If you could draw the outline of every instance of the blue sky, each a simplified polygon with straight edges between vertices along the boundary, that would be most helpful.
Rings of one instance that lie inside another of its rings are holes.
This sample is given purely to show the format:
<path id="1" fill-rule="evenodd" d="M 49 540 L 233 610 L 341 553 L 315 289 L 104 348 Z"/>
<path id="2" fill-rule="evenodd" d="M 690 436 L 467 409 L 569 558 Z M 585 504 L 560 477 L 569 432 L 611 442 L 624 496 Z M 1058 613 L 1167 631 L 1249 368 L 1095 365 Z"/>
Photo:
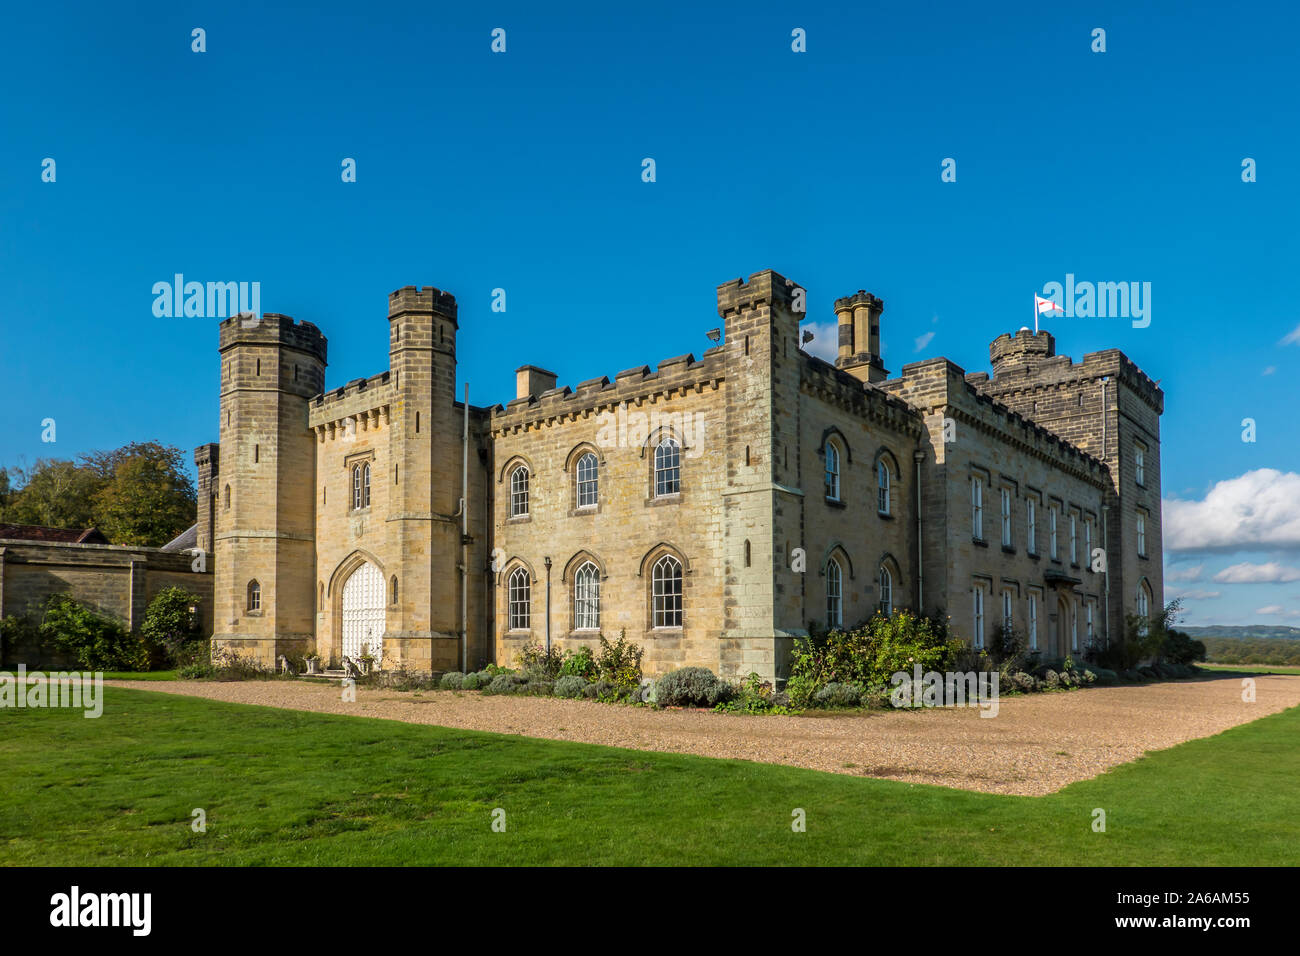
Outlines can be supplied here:
<path id="1" fill-rule="evenodd" d="M 831 301 L 863 287 L 886 300 L 882 329 L 888 368 L 942 353 L 971 371 L 988 369 L 988 341 L 1029 321 L 1032 293 L 1072 272 L 1079 280 L 1151 282 L 1151 326 L 1135 330 L 1127 319 L 1045 319 L 1062 354 L 1120 347 L 1163 386 L 1163 494 L 1182 503 L 1167 564 L 1189 597 L 1187 623 L 1299 623 L 1300 551 L 1300 453 L 1292 439 L 1300 345 L 1296 277 L 1300 144 L 1294 116 L 1296 12 L 1189 4 L 739 4 L 559 5 L 303 4 L 44 4 L 7 10 L 0 50 L 0 324 L 0 465 L 154 439 L 187 448 L 216 439 L 216 320 L 154 317 L 152 285 L 172 278 L 261 282 L 261 307 L 318 323 L 330 340 L 329 386 L 386 368 L 386 293 L 405 284 L 438 285 L 460 300 L 460 371 L 477 405 L 511 398 L 514 368 L 528 361 L 556 370 L 564 384 L 707 347 L 717 283 L 772 267 L 808 288 L 810 323 L 832 323 Z M 57 443 L 41 443 L 41 419 L 57 420 Z M 940 182 L 940 161 L 956 159 L 957 182 Z M 357 183 L 340 181 L 343 158 L 357 160 Z M 192 28 L 206 30 L 207 53 L 191 52 Z M 1256 159 L 1258 182 L 1241 182 L 1243 158 Z M 807 53 L 791 52 L 793 28 L 806 30 Z M 506 53 L 490 52 L 495 27 L 506 29 Z M 656 160 L 656 182 L 641 182 L 642 158 Z M 492 289 L 506 289 L 507 312 L 492 312 Z M 56 182 L 41 182 L 43 158 L 56 160 Z M 1106 29 L 1106 53 L 1091 52 L 1096 27 Z M 1256 420 L 1257 441 L 1240 440 L 1246 417 Z"/>

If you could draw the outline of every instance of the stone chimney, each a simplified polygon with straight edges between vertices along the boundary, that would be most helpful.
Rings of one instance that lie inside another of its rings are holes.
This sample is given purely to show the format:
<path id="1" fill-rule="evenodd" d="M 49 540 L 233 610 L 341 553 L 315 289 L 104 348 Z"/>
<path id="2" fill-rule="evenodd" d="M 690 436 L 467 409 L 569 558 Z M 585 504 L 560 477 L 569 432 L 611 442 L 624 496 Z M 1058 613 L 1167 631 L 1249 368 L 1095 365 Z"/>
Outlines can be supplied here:
<path id="1" fill-rule="evenodd" d="M 556 387 L 557 377 L 556 373 L 531 365 L 523 365 L 516 370 L 517 388 L 516 398 L 536 397 L 548 390 Z"/>

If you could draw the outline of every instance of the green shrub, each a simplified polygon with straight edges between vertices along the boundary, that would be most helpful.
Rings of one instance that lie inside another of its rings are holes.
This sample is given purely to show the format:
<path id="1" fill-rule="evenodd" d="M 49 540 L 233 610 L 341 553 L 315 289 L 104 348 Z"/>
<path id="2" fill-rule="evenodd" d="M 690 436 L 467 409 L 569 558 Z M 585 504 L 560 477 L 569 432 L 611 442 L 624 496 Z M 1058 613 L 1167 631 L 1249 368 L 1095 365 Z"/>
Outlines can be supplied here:
<path id="1" fill-rule="evenodd" d="M 686 667 L 666 673 L 656 681 L 654 687 L 654 698 L 657 706 L 684 706 L 693 707 L 712 706 L 717 703 L 719 692 L 717 688 L 719 681 L 712 671 L 701 667 Z M 714 698 L 710 704 L 710 697 Z"/>
<path id="2" fill-rule="evenodd" d="M 149 604 L 140 631 L 145 640 L 164 649 L 168 662 L 182 666 L 199 660 L 207 643 L 201 632 L 201 625 L 198 609 L 201 600 L 199 596 L 178 587 L 169 587 L 160 591 Z"/>
<path id="3" fill-rule="evenodd" d="M 1194 639 L 1184 632 L 1171 629 L 1167 631 L 1162 644 L 1161 653 L 1167 662 L 1177 665 L 1188 665 L 1195 661 L 1206 661 L 1206 646 L 1202 641 Z"/>
<path id="4" fill-rule="evenodd" d="M 520 686 L 519 692 L 525 692 L 531 695 L 548 697 L 553 695 L 556 682 L 544 679 L 530 681 L 525 685 Z"/>
<path id="5" fill-rule="evenodd" d="M 519 653 L 517 662 L 523 674 L 530 679 L 546 679 L 553 680 L 559 676 L 566 655 L 556 646 L 546 649 L 539 643 L 528 643 Z"/>
<path id="6" fill-rule="evenodd" d="M 148 647 L 140 637 L 130 633 L 120 622 L 98 614 L 65 595 L 59 594 L 47 598 L 39 631 L 43 642 L 72 657 L 78 667 L 88 670 L 141 671 L 148 669 L 150 658 Z"/>
<path id="7" fill-rule="evenodd" d="M 460 690 L 466 675 L 462 672 L 454 671 L 445 673 L 439 679 L 439 688 L 446 690 Z"/>
<path id="8" fill-rule="evenodd" d="M 860 688 L 854 684 L 831 682 L 821 688 L 813 694 L 812 702 L 816 707 L 841 708 L 855 707 L 860 704 L 862 694 Z"/>
<path id="9" fill-rule="evenodd" d="M 40 622 L 36 615 L 28 613 L 0 619 L 0 666 L 8 665 L 15 648 L 22 646 L 34 652 L 41 644 Z"/>
<path id="10" fill-rule="evenodd" d="M 864 624 L 849 631 L 836 631 L 796 639 L 792 653 L 791 676 L 786 689 L 795 708 L 808 706 L 816 692 L 831 683 L 854 684 L 859 686 L 888 685 L 893 674 L 900 671 L 910 674 L 918 663 L 923 671 L 947 671 L 965 646 L 961 640 L 950 637 L 944 623 L 906 611 L 898 611 L 887 617 L 878 613 Z"/>
<path id="11" fill-rule="evenodd" d="M 554 685 L 554 695 L 561 698 L 574 699 L 581 697 L 588 683 L 582 676 L 575 674 L 567 674 L 559 678 Z"/>
<path id="12" fill-rule="evenodd" d="M 489 682 L 484 681 L 479 673 L 475 672 L 464 675 L 461 682 L 461 690 L 478 690 Z"/>
<path id="13" fill-rule="evenodd" d="M 529 682 L 527 678 L 516 674 L 498 674 L 483 689 L 484 693 L 489 695 L 519 693 L 525 689 Z"/>
<path id="14" fill-rule="evenodd" d="M 615 698 L 618 689 L 616 685 L 609 681 L 603 680 L 599 680 L 589 684 L 583 688 L 583 696 L 589 699 L 606 700 L 610 700 Z"/>
<path id="15" fill-rule="evenodd" d="M 598 681 L 612 683 L 623 693 L 629 693 L 638 687 L 642 678 L 642 661 L 644 649 L 637 645 L 626 640 L 622 632 L 617 642 L 612 643 L 602 634 L 600 638 L 600 649 L 595 658 Z"/>
<path id="16" fill-rule="evenodd" d="M 597 662 L 591 648 L 585 645 L 580 647 L 575 651 L 566 655 L 560 668 L 560 676 L 577 676 L 589 682 L 597 676 L 598 670 Z"/>

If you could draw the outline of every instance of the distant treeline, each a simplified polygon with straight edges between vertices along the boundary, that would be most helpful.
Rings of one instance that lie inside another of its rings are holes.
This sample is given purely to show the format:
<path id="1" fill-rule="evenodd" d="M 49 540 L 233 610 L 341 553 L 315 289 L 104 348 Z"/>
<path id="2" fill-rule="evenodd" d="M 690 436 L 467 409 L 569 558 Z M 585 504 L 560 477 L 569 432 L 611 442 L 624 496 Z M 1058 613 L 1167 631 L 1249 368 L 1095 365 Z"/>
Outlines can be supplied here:
<path id="1" fill-rule="evenodd" d="M 1300 639 L 1300 628 L 1285 626 L 1253 625 L 1247 626 L 1192 626 L 1180 625 L 1178 629 L 1197 639 L 1216 638 L 1248 639 L 1253 638 L 1267 638 Z"/>
<path id="2" fill-rule="evenodd" d="M 1211 637 L 1198 635 L 1197 639 L 1205 644 L 1207 652 L 1206 661 L 1229 664 L 1249 664 L 1300 665 L 1300 640 L 1293 638 L 1255 638 Z M 1194 628 L 1183 629 L 1190 633 Z"/>

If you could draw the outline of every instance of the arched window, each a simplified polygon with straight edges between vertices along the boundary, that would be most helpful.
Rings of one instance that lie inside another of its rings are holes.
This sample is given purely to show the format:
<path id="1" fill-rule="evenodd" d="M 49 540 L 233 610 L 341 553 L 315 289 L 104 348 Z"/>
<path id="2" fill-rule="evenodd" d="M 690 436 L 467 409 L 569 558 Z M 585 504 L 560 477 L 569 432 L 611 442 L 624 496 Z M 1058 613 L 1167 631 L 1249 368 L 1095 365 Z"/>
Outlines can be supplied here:
<path id="1" fill-rule="evenodd" d="M 827 624 L 828 628 L 843 628 L 842 569 L 837 559 L 832 558 L 827 562 L 826 573 L 826 592 Z"/>
<path id="2" fill-rule="evenodd" d="M 681 628 L 683 623 L 683 576 L 681 563 L 671 555 L 664 555 L 656 561 L 652 571 L 652 596 L 653 626 L 657 628 Z"/>
<path id="3" fill-rule="evenodd" d="M 362 465 L 362 484 L 363 488 L 362 507 L 369 507 L 371 503 L 370 497 L 371 471 L 371 465 L 367 462 Z"/>
<path id="4" fill-rule="evenodd" d="M 527 466 L 521 465 L 512 470 L 510 482 L 511 491 L 510 496 L 510 517 L 527 516 L 529 512 L 529 472 Z"/>
<path id="5" fill-rule="evenodd" d="M 882 564 L 879 570 L 879 611 L 886 616 L 891 616 L 893 607 L 892 602 L 892 575 L 888 566 Z"/>
<path id="6" fill-rule="evenodd" d="M 825 498 L 834 501 L 840 501 L 840 453 L 836 444 L 828 439 L 824 448 L 825 470 Z"/>
<path id="7" fill-rule="evenodd" d="M 593 562 L 587 561 L 576 571 L 574 582 L 575 629 L 598 629 L 600 625 L 600 571 Z"/>
<path id="8" fill-rule="evenodd" d="M 391 592 L 390 603 L 394 605 L 398 604 L 398 580 L 396 575 L 391 576 L 390 588 Z"/>
<path id="9" fill-rule="evenodd" d="M 231 503 L 231 488 L 229 484 L 226 484 L 224 488 L 224 509 L 229 510 Z"/>
<path id="10" fill-rule="evenodd" d="M 357 464 L 352 468 L 352 485 L 353 489 L 352 498 L 352 509 L 355 510 L 362 508 L 363 493 L 361 465 Z"/>
<path id="11" fill-rule="evenodd" d="M 1144 579 L 1139 585 L 1136 598 L 1136 613 L 1141 620 L 1139 624 L 1139 634 L 1144 637 L 1147 633 L 1151 602 L 1151 593 L 1147 583 Z"/>
<path id="12" fill-rule="evenodd" d="M 654 462 L 655 497 L 677 494 L 680 492 L 680 446 L 674 438 L 665 438 L 656 446 Z"/>
<path id="13" fill-rule="evenodd" d="M 513 570 L 508 579 L 508 606 L 509 628 L 515 630 L 530 628 L 530 607 L 531 587 L 529 573 L 521 567 Z"/>
<path id="14" fill-rule="evenodd" d="M 594 453 L 587 452 L 580 457 L 577 463 L 576 473 L 577 489 L 577 508 L 587 508 L 596 506 L 598 499 L 598 462 Z"/>
<path id="15" fill-rule="evenodd" d="M 877 463 L 878 505 L 878 514 L 891 514 L 890 481 L 890 472 L 888 462 L 882 457 Z"/>
<path id="16" fill-rule="evenodd" d="M 256 579 L 249 581 L 247 588 L 247 610 L 250 612 L 260 611 L 261 607 L 261 592 L 260 585 Z"/>

